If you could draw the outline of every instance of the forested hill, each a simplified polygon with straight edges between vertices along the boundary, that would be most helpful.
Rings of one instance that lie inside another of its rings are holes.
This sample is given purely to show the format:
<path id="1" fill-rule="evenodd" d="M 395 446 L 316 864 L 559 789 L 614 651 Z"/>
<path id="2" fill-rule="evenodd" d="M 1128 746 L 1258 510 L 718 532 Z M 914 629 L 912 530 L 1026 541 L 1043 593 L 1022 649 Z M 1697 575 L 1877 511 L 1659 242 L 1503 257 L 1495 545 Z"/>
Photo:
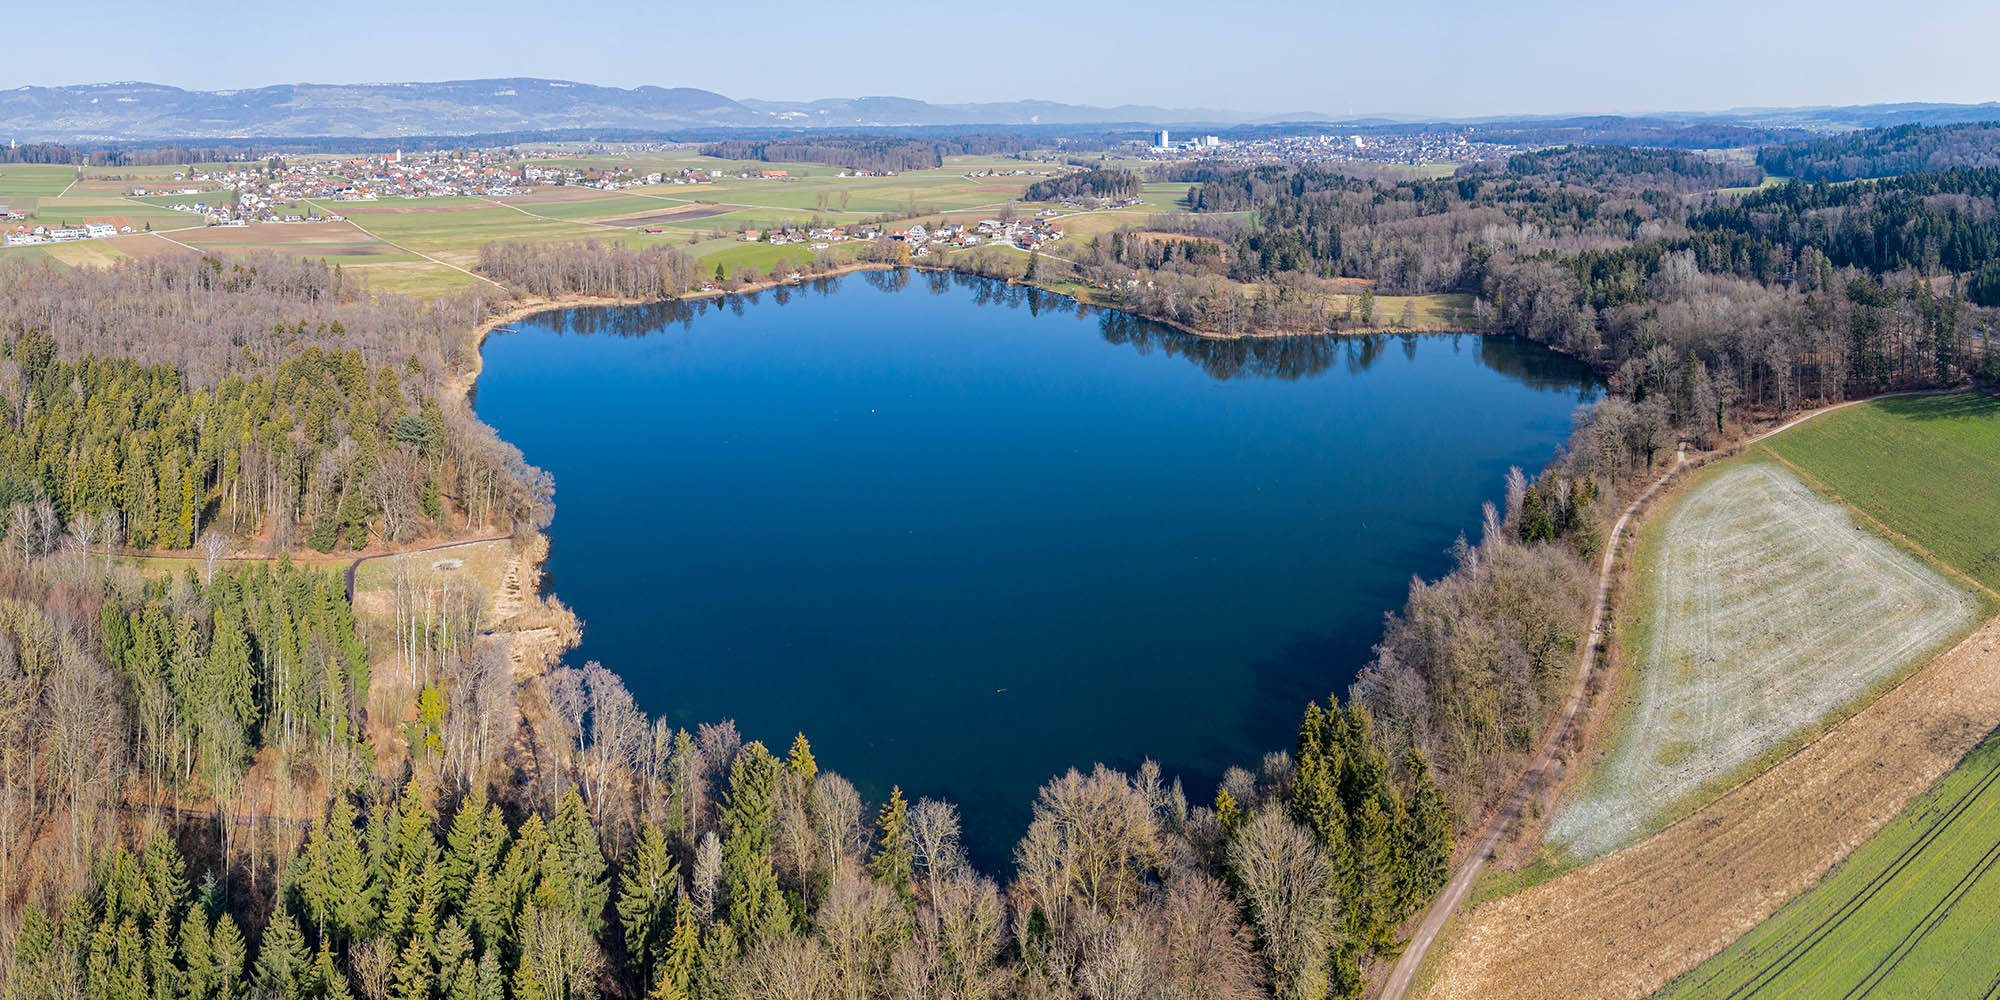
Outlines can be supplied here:
<path id="1" fill-rule="evenodd" d="M 272 256 L 228 266 L 212 258 L 147 258 L 93 271 L 14 259 L 0 264 L 0 345 L 9 377 L 0 381 L 0 490 L 9 502 L 42 498 L 57 529 L 89 520 L 137 548 L 187 549 L 210 528 L 281 551 L 298 542 L 323 550 L 364 547 L 370 538 L 401 542 L 429 528 L 532 522 L 547 514 L 549 483 L 472 415 L 453 387 L 474 360 L 469 335 L 487 308 L 478 298 L 427 303 L 371 293 L 322 264 Z"/>
<path id="2" fill-rule="evenodd" d="M 1035 182 L 1025 190 L 1022 199 L 1028 201 L 1062 201 L 1089 198 L 1112 200 L 1135 197 L 1142 191 L 1141 179 L 1130 171 L 1114 169 L 1092 169 Z"/>
<path id="3" fill-rule="evenodd" d="M 1938 171 L 1960 166 L 2000 166 L 2000 122 L 1976 122 L 1938 126 L 1910 125 L 1863 131 L 1760 149 L 1757 161 L 1772 174 L 1808 181 L 1845 181 L 1923 171 Z"/>
<path id="4" fill-rule="evenodd" d="M 1009 153 L 1043 145 L 1023 137 L 1010 135 L 976 135 L 942 139 L 930 139 L 853 135 L 829 135 L 771 140 L 726 140 L 702 146 L 701 155 L 738 160 L 759 160 L 769 162 L 810 162 L 878 172 L 918 170 L 940 167 L 945 156 Z"/>

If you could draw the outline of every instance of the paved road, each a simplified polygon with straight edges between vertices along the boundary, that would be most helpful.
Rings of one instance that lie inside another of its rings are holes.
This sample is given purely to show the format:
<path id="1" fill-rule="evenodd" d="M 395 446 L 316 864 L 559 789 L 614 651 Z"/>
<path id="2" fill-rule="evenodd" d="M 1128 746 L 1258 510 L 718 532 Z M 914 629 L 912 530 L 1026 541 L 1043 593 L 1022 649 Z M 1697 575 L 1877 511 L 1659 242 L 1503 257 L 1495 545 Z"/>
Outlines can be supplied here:
<path id="1" fill-rule="evenodd" d="M 1669 471 L 1651 484 L 1626 508 L 1613 527 L 1599 570 L 1599 578 L 1587 643 L 1578 663 L 1576 680 L 1560 717 L 1547 734 L 1532 761 L 1510 790 L 1504 807 L 1497 813 L 1466 863 L 1452 877 L 1407 944 L 1384 986 L 1380 1000 L 1403 1000 L 1429 947 L 1469 890 L 1503 837 L 1515 828 L 1533 794 L 1539 790 L 1555 752 L 1569 732 L 1582 705 L 1591 669 L 1603 649 L 1604 625 L 1617 549 L 1632 517 L 1687 461 L 1684 442 Z M 1931 395 L 1965 391 L 1956 388 L 1897 392 L 1842 402 L 1811 411 L 1744 440 L 1738 447 L 1753 444 L 1819 416 L 1862 402 L 1901 396 Z"/>

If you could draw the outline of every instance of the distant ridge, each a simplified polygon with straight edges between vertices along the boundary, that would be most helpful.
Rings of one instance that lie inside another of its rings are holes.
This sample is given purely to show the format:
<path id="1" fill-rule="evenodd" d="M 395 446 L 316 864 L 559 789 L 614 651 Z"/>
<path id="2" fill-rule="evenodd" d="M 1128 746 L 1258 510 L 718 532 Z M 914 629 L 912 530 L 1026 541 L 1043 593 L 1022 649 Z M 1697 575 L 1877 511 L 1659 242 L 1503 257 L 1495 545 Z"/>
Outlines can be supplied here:
<path id="1" fill-rule="evenodd" d="M 1369 114 L 1336 119 L 1314 111 L 1256 114 L 1211 108 L 1169 108 L 1144 105 L 1101 107 L 1037 100 L 942 105 L 893 95 L 796 101 L 737 99 L 699 88 L 644 86 L 629 89 L 542 78 L 513 77 L 454 81 L 287 85 L 200 92 L 140 81 L 0 90 L 0 142 L 116 143 L 331 137 L 382 139 L 569 132 L 598 129 L 638 132 L 813 129 L 1038 128 L 1092 125 L 1194 129 L 1315 123 L 1361 129 L 1394 125 L 1453 124 L 1474 126 L 1622 120 L 1680 124 L 1727 124 L 1754 128 L 1838 132 L 1889 125 L 2000 121 L 2000 103 L 1966 104 L 1919 103 L 1612 115 L 1527 114 L 1454 120 L 1403 114 Z"/>
<path id="2" fill-rule="evenodd" d="M 290 84 L 229 91 L 192 91 L 143 81 L 0 90 L 0 141 L 52 142 L 348 136 L 382 138 L 601 128 L 656 129 L 665 127 L 814 128 L 1140 123 L 1219 125 L 1262 121 L 1262 117 L 1218 110 L 1180 110 L 1140 106 L 1101 108 L 1042 101 L 941 105 L 900 97 L 870 97 L 803 102 L 736 100 L 704 89 L 645 86 L 629 89 L 537 78 L 501 78 L 457 81 L 347 84 Z"/>

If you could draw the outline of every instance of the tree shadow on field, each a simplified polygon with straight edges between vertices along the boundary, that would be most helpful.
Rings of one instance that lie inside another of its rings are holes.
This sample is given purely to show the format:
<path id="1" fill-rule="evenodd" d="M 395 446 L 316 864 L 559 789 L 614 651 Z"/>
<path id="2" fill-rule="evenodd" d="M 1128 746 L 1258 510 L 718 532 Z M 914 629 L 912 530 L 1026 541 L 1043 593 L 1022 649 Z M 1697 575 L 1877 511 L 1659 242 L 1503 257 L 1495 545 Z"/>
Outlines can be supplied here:
<path id="1" fill-rule="evenodd" d="M 1975 391 L 1968 391 L 1943 395 L 1894 397 L 1877 401 L 1875 405 L 1891 415 L 1914 421 L 1955 421 L 2000 418 L 2000 400 Z"/>

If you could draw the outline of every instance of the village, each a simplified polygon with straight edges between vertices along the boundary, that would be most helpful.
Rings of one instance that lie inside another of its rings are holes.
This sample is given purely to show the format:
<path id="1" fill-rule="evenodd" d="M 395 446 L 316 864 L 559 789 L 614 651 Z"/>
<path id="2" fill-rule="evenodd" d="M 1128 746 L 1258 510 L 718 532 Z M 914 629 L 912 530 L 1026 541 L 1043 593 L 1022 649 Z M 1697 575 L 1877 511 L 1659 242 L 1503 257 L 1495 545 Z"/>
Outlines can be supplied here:
<path id="1" fill-rule="evenodd" d="M 918 222 L 905 227 L 888 229 L 872 224 L 847 227 L 826 225 L 742 230 L 742 241 L 778 245 L 805 244 L 813 251 L 829 249 L 833 244 L 851 241 L 885 241 L 906 246 L 914 260 L 933 256 L 933 248 L 960 249 L 984 245 L 1007 246 L 1029 251 L 1040 250 L 1064 237 L 1062 227 L 1044 214 L 1030 220 L 986 219 L 975 224 L 945 223 L 930 227 Z"/>
<path id="2" fill-rule="evenodd" d="M 1169 130 L 1160 130 L 1151 146 L 1140 152 L 1143 158 L 1156 161 L 1212 159 L 1242 162 L 1433 164 L 1474 162 L 1504 158 L 1522 150 L 1518 146 L 1480 141 L 1474 137 L 1474 129 L 1470 125 L 1462 129 L 1368 136 L 1321 134 L 1237 140 L 1207 135 L 1176 141 Z"/>

